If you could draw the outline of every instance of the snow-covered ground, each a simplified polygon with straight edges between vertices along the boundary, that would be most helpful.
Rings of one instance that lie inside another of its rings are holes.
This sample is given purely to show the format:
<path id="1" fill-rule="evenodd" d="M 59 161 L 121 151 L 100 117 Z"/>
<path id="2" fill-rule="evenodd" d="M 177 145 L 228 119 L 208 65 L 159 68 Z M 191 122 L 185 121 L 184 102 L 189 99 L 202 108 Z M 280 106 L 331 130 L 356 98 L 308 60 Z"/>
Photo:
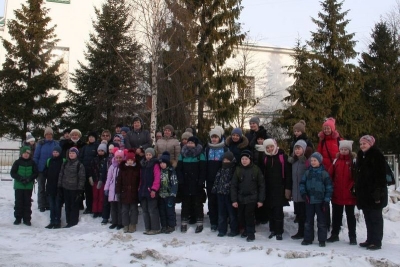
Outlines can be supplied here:
<path id="1" fill-rule="evenodd" d="M 267 238 L 269 231 L 267 225 L 256 226 L 256 242 L 249 243 L 239 237 L 219 237 L 210 231 L 208 217 L 205 215 L 205 230 L 199 234 L 194 234 L 194 227 L 191 225 L 186 235 L 176 231 L 171 234 L 161 234 L 153 236 L 143 235 L 143 218 L 139 217 L 138 231 L 132 234 L 125 234 L 121 231 L 111 230 L 106 226 L 102 226 L 99 218 L 94 219 L 89 215 L 81 215 L 79 225 L 69 229 L 57 229 L 49 230 L 44 228 L 49 222 L 49 212 L 40 213 L 37 208 L 36 194 L 32 194 L 34 201 L 31 227 L 23 225 L 14 226 L 13 208 L 14 204 L 14 195 L 11 181 L 0 181 L 0 266 L 149 266 L 297 266 L 338 266 L 342 267 L 351 266 L 400 266 L 400 203 L 390 204 L 385 210 L 384 240 L 382 250 L 372 251 L 348 244 L 346 221 L 343 221 L 343 230 L 340 235 L 340 241 L 320 248 L 317 242 L 309 246 L 300 246 L 301 240 L 293 240 L 289 237 L 296 232 L 298 226 L 293 223 L 294 216 L 292 207 L 285 208 L 285 231 L 282 242 Z M 366 231 L 364 219 L 362 214 L 358 214 L 357 233 L 359 242 L 365 241 Z M 180 220 L 180 206 L 177 204 L 178 224 Z M 0 178 L 9 178 L 9 175 L 2 174 Z M 391 195 L 400 193 L 393 191 Z"/>

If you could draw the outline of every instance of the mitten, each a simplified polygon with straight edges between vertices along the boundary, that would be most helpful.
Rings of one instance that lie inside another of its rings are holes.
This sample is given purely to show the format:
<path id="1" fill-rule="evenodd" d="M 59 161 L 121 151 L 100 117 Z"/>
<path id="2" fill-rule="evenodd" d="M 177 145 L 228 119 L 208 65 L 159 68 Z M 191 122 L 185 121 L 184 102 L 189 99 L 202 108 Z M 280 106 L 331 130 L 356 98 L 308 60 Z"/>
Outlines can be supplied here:
<path id="1" fill-rule="evenodd" d="M 109 190 L 104 190 L 104 194 L 105 196 L 109 196 Z"/>
<path id="2" fill-rule="evenodd" d="M 89 181 L 89 183 L 92 187 L 94 183 L 93 180 L 93 179 L 94 178 L 90 177 L 88 179 Z"/>
<path id="3" fill-rule="evenodd" d="M 100 180 L 97 184 L 97 189 L 101 189 L 101 188 L 103 184 L 102 180 L 101 182 Z"/>
<path id="4" fill-rule="evenodd" d="M 323 202 L 321 208 L 323 213 L 324 211 L 324 213 L 328 210 L 329 204 L 328 202 L 327 202 Z"/>
<path id="5" fill-rule="evenodd" d="M 292 199 L 291 198 L 291 190 L 285 189 L 285 198 L 288 200 Z"/>
<path id="6" fill-rule="evenodd" d="M 307 204 L 310 204 L 310 200 L 308 195 L 307 194 L 303 194 L 302 197 Z"/>

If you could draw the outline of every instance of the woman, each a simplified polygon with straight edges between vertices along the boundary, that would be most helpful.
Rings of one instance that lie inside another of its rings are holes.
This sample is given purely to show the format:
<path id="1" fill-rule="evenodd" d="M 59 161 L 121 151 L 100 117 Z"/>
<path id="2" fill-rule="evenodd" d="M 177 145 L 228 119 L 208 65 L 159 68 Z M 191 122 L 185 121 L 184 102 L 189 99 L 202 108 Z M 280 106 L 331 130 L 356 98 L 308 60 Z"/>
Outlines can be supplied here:
<path id="1" fill-rule="evenodd" d="M 384 156 L 380 150 L 375 145 L 375 140 L 373 136 L 365 135 L 360 138 L 360 150 L 357 155 L 356 168 L 356 179 L 355 190 L 358 209 L 363 210 L 367 231 L 367 240 L 364 242 L 359 244 L 360 247 L 365 247 L 370 250 L 376 250 L 381 249 L 383 234 L 383 223 L 382 210 L 387 204 L 388 193 L 386 183 L 386 165 Z"/>
<path id="2" fill-rule="evenodd" d="M 173 167 L 175 168 L 177 165 L 178 158 L 181 151 L 181 147 L 179 142 L 174 135 L 174 128 L 170 125 L 166 125 L 163 130 L 164 134 L 164 136 L 158 140 L 157 141 L 155 145 L 155 150 L 157 154 L 157 159 L 158 157 L 159 159 L 163 152 L 168 151 L 170 155 L 170 160 Z"/>

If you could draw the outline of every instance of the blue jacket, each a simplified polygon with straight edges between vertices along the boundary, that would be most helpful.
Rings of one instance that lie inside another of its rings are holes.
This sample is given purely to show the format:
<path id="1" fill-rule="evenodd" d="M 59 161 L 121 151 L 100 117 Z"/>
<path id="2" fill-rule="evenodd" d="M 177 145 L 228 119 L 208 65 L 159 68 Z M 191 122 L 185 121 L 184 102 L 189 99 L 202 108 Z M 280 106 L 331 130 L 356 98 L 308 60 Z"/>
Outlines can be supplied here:
<path id="1" fill-rule="evenodd" d="M 42 140 L 37 143 L 37 145 L 33 159 L 37 165 L 38 167 L 39 172 L 43 172 L 45 168 L 47 160 L 47 159 L 52 157 L 52 153 L 55 146 L 58 145 L 58 142 L 54 140 Z"/>
<path id="2" fill-rule="evenodd" d="M 300 192 L 301 196 L 308 195 L 311 204 L 316 204 L 324 202 L 329 202 L 332 196 L 333 190 L 332 182 L 328 173 L 324 168 L 322 164 L 319 167 L 315 168 L 311 166 L 309 168 L 302 177 L 299 188 L 300 188 Z"/>

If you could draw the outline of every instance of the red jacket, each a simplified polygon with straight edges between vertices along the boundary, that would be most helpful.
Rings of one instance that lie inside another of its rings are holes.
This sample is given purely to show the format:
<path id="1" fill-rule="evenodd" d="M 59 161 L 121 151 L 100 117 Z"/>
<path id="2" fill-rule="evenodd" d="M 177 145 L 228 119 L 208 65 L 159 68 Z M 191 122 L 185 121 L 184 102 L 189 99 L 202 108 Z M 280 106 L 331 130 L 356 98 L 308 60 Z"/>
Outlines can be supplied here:
<path id="1" fill-rule="evenodd" d="M 338 154 L 337 159 L 334 164 L 330 167 L 329 172 L 333 184 L 333 188 L 332 203 L 339 205 L 356 205 L 356 198 L 351 193 L 351 189 L 354 184 L 354 179 L 352 174 L 353 164 L 353 154 L 348 155 L 344 155 Z"/>
<path id="2" fill-rule="evenodd" d="M 326 135 L 322 132 L 319 133 L 318 136 L 320 140 L 318 145 L 317 150 L 323 157 L 323 164 L 324 168 L 328 171 L 336 157 L 337 153 L 339 153 L 339 140 L 343 140 L 342 139 L 337 131 L 335 131 L 330 135 Z"/>

